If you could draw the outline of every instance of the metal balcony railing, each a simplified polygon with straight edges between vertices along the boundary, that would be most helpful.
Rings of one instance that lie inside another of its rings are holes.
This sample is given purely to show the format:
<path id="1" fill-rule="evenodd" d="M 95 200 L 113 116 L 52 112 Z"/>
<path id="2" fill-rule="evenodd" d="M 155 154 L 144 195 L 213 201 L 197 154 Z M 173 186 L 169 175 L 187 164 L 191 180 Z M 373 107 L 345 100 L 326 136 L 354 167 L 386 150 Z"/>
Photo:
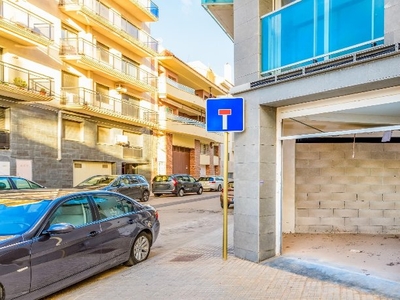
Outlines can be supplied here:
<path id="1" fill-rule="evenodd" d="M 101 2 L 93 0 L 71 0 L 65 1 L 65 0 L 60 3 L 61 6 L 74 4 L 80 6 L 82 10 L 82 12 L 97 22 L 107 27 L 115 33 L 119 34 L 123 38 L 138 46 L 147 48 L 156 53 L 158 53 L 158 41 L 142 30 L 138 28 L 117 12 L 103 5 L 99 5 Z M 158 6 L 156 10 L 158 14 Z"/>
<path id="2" fill-rule="evenodd" d="M 44 94 L 48 96 L 54 96 L 54 79 L 48 76 L 26 69 L 10 64 L 4 62 L 0 62 L 0 84 L 10 86 L 16 87 Z"/>
<path id="3" fill-rule="evenodd" d="M 138 159 L 143 158 L 143 148 L 141 147 L 124 147 L 123 150 L 123 158 L 134 158 Z"/>
<path id="4" fill-rule="evenodd" d="M 107 49 L 94 44 L 81 38 L 68 38 L 64 39 L 61 39 L 60 55 L 78 55 L 83 57 L 96 68 L 103 69 L 107 72 L 118 73 L 117 75 L 120 79 L 124 79 L 128 82 L 134 81 L 146 84 L 156 90 L 157 84 L 157 78 L 156 76 L 134 64 L 130 61 L 122 58 L 112 53 Z"/>
<path id="5" fill-rule="evenodd" d="M 84 106 L 90 106 L 106 113 L 110 112 L 118 115 L 122 117 L 126 117 L 138 120 L 140 122 L 152 123 L 154 125 L 158 125 L 158 114 L 157 112 L 134 104 L 127 100 L 123 100 L 101 93 L 95 92 L 95 91 L 80 87 L 69 88 L 65 87 L 62 89 L 61 104 L 72 104 Z"/>
<path id="6" fill-rule="evenodd" d="M 37 36 L 39 38 L 44 38 L 48 40 L 48 44 L 53 41 L 54 37 L 54 27 L 52 23 L 45 19 L 29 11 L 10 2 L 0 0 L 0 27 L 3 27 L 11 31 L 21 34 L 26 32 Z"/>
<path id="7" fill-rule="evenodd" d="M 169 78 L 166 79 L 168 80 L 166 80 L 168 84 L 177 88 L 178 89 L 193 95 L 195 95 L 195 91 L 194 89 L 179 83 Z"/>
<path id="8" fill-rule="evenodd" d="M 173 121 L 181 123 L 187 125 L 191 125 L 195 126 L 206 129 L 205 123 L 189 118 L 184 117 L 172 114 L 173 113 L 167 113 L 167 119 Z"/>

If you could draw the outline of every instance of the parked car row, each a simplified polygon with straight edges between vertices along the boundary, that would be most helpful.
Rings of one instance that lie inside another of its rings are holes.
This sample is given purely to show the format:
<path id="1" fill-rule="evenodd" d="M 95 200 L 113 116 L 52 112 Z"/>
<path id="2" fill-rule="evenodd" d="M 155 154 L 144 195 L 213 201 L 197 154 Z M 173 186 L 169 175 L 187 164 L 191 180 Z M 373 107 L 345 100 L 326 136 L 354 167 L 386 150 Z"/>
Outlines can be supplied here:
<path id="1" fill-rule="evenodd" d="M 149 205 L 144 205 L 133 199 L 122 194 L 104 190 L 31 188 L 26 189 L 2 190 L 0 196 L 0 299 L 39 299 L 96 274 L 121 264 L 131 266 L 147 259 L 151 248 L 158 236 L 160 228 L 157 210 Z"/>

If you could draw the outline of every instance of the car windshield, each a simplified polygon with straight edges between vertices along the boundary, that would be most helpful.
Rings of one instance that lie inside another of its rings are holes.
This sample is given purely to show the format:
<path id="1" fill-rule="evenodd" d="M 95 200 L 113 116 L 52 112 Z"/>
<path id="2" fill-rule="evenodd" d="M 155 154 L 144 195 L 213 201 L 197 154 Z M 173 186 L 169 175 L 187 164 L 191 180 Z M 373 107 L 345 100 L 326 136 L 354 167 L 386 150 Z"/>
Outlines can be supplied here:
<path id="1" fill-rule="evenodd" d="M 118 175 L 100 175 L 96 176 L 93 176 L 85 180 L 76 186 L 76 187 L 80 187 L 99 186 L 104 186 L 109 184 L 118 177 L 116 176 Z"/>
<path id="2" fill-rule="evenodd" d="M 4 199 L 0 199 L 0 236 L 9 235 L 21 234 L 28 230 L 42 215 L 48 206 L 51 201 L 49 200 L 36 200 Z"/>

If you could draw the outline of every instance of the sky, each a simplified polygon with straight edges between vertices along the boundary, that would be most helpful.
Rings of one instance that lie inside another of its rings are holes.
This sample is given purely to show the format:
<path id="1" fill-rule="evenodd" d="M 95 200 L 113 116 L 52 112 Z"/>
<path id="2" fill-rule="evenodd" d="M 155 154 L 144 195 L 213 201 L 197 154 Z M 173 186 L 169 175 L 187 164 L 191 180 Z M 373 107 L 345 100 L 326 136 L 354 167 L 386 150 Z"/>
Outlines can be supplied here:
<path id="1" fill-rule="evenodd" d="M 233 43 L 221 28 L 201 5 L 201 0 L 152 0 L 159 7 L 159 20 L 151 24 L 150 30 L 151 36 L 159 41 L 162 47 L 170 51 L 181 60 L 187 63 L 194 61 L 199 61 L 212 69 L 214 73 L 220 76 L 224 76 L 224 65 L 229 62 L 233 73 Z"/>

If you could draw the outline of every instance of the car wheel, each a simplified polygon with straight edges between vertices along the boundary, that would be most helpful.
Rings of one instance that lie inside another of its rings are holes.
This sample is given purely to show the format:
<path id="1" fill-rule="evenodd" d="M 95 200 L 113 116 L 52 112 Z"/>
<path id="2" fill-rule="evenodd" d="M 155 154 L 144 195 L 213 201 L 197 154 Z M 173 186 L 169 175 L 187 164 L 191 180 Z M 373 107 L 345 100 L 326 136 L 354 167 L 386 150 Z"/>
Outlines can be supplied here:
<path id="1" fill-rule="evenodd" d="M 148 192 L 147 190 L 143 192 L 141 200 L 143 202 L 147 202 L 149 199 L 149 190 Z"/>
<path id="2" fill-rule="evenodd" d="M 203 189 L 204 188 L 200 187 L 197 192 L 198 195 L 201 195 L 203 193 Z"/>
<path id="3" fill-rule="evenodd" d="M 5 298 L 5 291 L 3 286 L 0 282 L 0 300 L 4 300 Z"/>
<path id="4" fill-rule="evenodd" d="M 143 232 L 138 235 L 133 244 L 130 255 L 129 260 L 124 264 L 127 266 L 132 266 L 143 261 L 147 259 L 150 253 L 150 238 L 149 234 Z"/>
<path id="5" fill-rule="evenodd" d="M 222 188 L 221 184 L 220 186 L 219 184 L 217 190 L 219 192 L 221 192 Z"/>
<path id="6" fill-rule="evenodd" d="M 183 197 L 184 195 L 184 189 L 180 189 L 176 195 L 180 197 Z"/>
<path id="7" fill-rule="evenodd" d="M 159 197 L 163 194 L 154 194 L 155 197 Z"/>

